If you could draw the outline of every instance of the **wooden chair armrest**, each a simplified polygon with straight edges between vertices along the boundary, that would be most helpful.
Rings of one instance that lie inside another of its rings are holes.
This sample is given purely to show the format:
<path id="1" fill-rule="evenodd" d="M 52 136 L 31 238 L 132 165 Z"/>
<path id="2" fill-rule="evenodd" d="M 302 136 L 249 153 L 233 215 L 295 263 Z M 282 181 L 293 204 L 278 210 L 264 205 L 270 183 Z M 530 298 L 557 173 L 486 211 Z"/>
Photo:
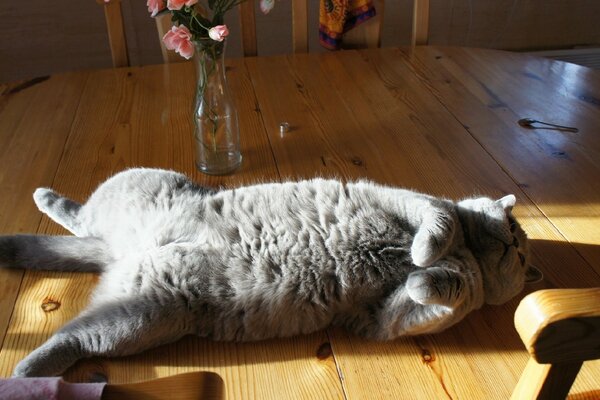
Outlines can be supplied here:
<path id="1" fill-rule="evenodd" d="M 527 296 L 522 300 L 515 313 L 515 326 L 531 357 L 513 393 L 512 399 L 551 398 L 565 398 L 583 362 L 589 360 L 600 358 L 600 288 L 590 288 L 588 289 L 551 289 L 538 291 Z"/>

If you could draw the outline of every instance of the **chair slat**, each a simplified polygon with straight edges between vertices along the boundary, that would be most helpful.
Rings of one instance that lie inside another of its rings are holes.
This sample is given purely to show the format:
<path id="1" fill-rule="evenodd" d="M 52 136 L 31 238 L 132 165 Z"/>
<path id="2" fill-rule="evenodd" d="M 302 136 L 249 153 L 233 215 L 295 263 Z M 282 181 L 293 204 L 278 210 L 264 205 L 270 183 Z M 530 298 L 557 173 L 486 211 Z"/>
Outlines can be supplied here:
<path id="1" fill-rule="evenodd" d="M 412 46 L 419 45 L 424 45 L 428 44 L 429 26 L 429 0 L 413 0 L 413 17 L 412 21 L 411 44 Z"/>
<path id="2" fill-rule="evenodd" d="M 255 19 L 255 9 L 254 0 L 248 0 L 240 4 L 240 22 L 242 38 L 242 48 L 244 56 L 257 56 L 256 24 Z"/>
<path id="3" fill-rule="evenodd" d="M 292 0 L 292 14 L 293 36 L 293 53 L 304 53 L 308 52 L 308 4 L 307 0 Z"/>
<path id="4" fill-rule="evenodd" d="M 165 34 L 171 29 L 172 25 L 171 17 L 168 13 L 166 14 L 159 15 L 155 17 L 155 18 L 161 51 L 164 63 L 178 62 L 185 61 L 185 59 L 173 51 L 167 50 L 162 39 Z"/>
<path id="5" fill-rule="evenodd" d="M 128 52 L 127 49 L 126 38 L 124 30 L 122 13 L 120 0 L 113 0 L 107 3 L 104 3 L 104 11 L 109 39 L 109 43 L 114 67 L 122 67 L 129 66 Z"/>

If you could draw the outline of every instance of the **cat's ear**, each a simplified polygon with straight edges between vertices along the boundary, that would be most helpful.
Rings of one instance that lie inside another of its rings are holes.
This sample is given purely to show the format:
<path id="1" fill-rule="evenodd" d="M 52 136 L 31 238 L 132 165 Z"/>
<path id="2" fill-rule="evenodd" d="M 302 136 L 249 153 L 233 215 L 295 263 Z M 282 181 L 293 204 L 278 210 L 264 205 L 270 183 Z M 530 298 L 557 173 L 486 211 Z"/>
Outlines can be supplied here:
<path id="1" fill-rule="evenodd" d="M 525 275 L 525 283 L 530 284 L 536 283 L 542 281 L 544 277 L 542 272 L 537 268 L 531 265 L 529 265 Z"/>
<path id="2" fill-rule="evenodd" d="M 504 210 L 509 211 L 511 211 L 514 206 L 516 203 L 516 199 L 515 195 L 509 194 L 496 201 L 496 202 L 502 206 Z"/>

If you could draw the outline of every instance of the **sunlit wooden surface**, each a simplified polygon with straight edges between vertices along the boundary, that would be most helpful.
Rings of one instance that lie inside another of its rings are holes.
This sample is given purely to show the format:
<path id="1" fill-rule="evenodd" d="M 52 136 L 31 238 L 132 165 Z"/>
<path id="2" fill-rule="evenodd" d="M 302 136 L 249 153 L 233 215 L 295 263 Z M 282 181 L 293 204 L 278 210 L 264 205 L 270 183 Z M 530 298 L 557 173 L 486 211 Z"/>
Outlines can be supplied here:
<path id="1" fill-rule="evenodd" d="M 199 370 L 215 371 L 224 381 L 227 398 L 288 399 L 401 399 L 509 399 L 529 357 L 512 323 L 517 303 L 527 293 L 543 288 L 600 286 L 600 72 L 564 63 L 497 51 L 431 47 L 388 49 L 229 60 L 228 78 L 239 110 L 243 152 L 243 168 L 228 177 L 208 177 L 194 170 L 190 111 L 194 77 L 191 63 L 73 73 L 41 79 L 28 85 L 0 84 L 0 233 L 31 232 L 62 235 L 66 232 L 37 211 L 30 195 L 37 186 L 49 186 L 81 202 L 107 177 L 127 167 L 140 166 L 176 169 L 209 186 L 231 186 L 259 181 L 322 176 L 349 179 L 365 178 L 456 199 L 478 193 L 495 197 L 514 192 L 519 201 L 515 210 L 532 240 L 533 262 L 546 274 L 544 282 L 528 287 L 521 295 L 503 306 L 486 306 L 444 333 L 385 342 L 367 341 L 336 329 L 297 337 L 246 344 L 222 343 L 191 337 L 135 356 L 116 359 L 96 358 L 80 362 L 65 375 L 71 381 L 107 380 L 112 383 L 125 383 Z M 98 278 L 92 274 L 30 272 L 0 269 L 0 374 L 9 377 L 15 364 L 84 307 Z M 570 394 L 573 399 L 600 398 L 600 361 L 585 362 Z M 579 133 L 525 129 L 516 123 L 522 116 L 579 128 Z M 279 123 L 288 121 L 291 131 L 280 135 Z"/>

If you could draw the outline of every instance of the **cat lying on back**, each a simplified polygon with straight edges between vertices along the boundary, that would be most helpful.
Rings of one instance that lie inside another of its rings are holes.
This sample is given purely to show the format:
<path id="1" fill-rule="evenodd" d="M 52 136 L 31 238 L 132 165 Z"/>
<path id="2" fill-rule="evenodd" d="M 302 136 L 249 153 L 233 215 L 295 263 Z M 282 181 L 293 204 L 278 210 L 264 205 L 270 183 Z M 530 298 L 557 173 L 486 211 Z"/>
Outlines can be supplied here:
<path id="1" fill-rule="evenodd" d="M 6 267 L 67 271 L 98 271 L 103 273 L 88 308 L 17 365 L 14 376 L 57 376 L 82 357 L 130 355 L 193 334 L 220 340 L 253 340 L 309 333 L 333 324 L 370 338 L 385 339 L 440 331 L 461 320 L 466 314 L 484 304 L 503 304 L 522 290 L 528 272 L 526 235 L 510 213 L 516 198 L 510 195 L 496 201 L 485 198 L 471 199 L 456 203 L 405 190 L 365 182 L 351 183 L 318 179 L 309 181 L 257 185 L 230 190 L 216 191 L 198 186 L 179 173 L 163 170 L 133 169 L 118 174 L 102 184 L 83 206 L 48 189 L 37 189 L 33 197 L 40 210 L 76 236 L 17 235 L 0 237 L 0 264 Z"/>

